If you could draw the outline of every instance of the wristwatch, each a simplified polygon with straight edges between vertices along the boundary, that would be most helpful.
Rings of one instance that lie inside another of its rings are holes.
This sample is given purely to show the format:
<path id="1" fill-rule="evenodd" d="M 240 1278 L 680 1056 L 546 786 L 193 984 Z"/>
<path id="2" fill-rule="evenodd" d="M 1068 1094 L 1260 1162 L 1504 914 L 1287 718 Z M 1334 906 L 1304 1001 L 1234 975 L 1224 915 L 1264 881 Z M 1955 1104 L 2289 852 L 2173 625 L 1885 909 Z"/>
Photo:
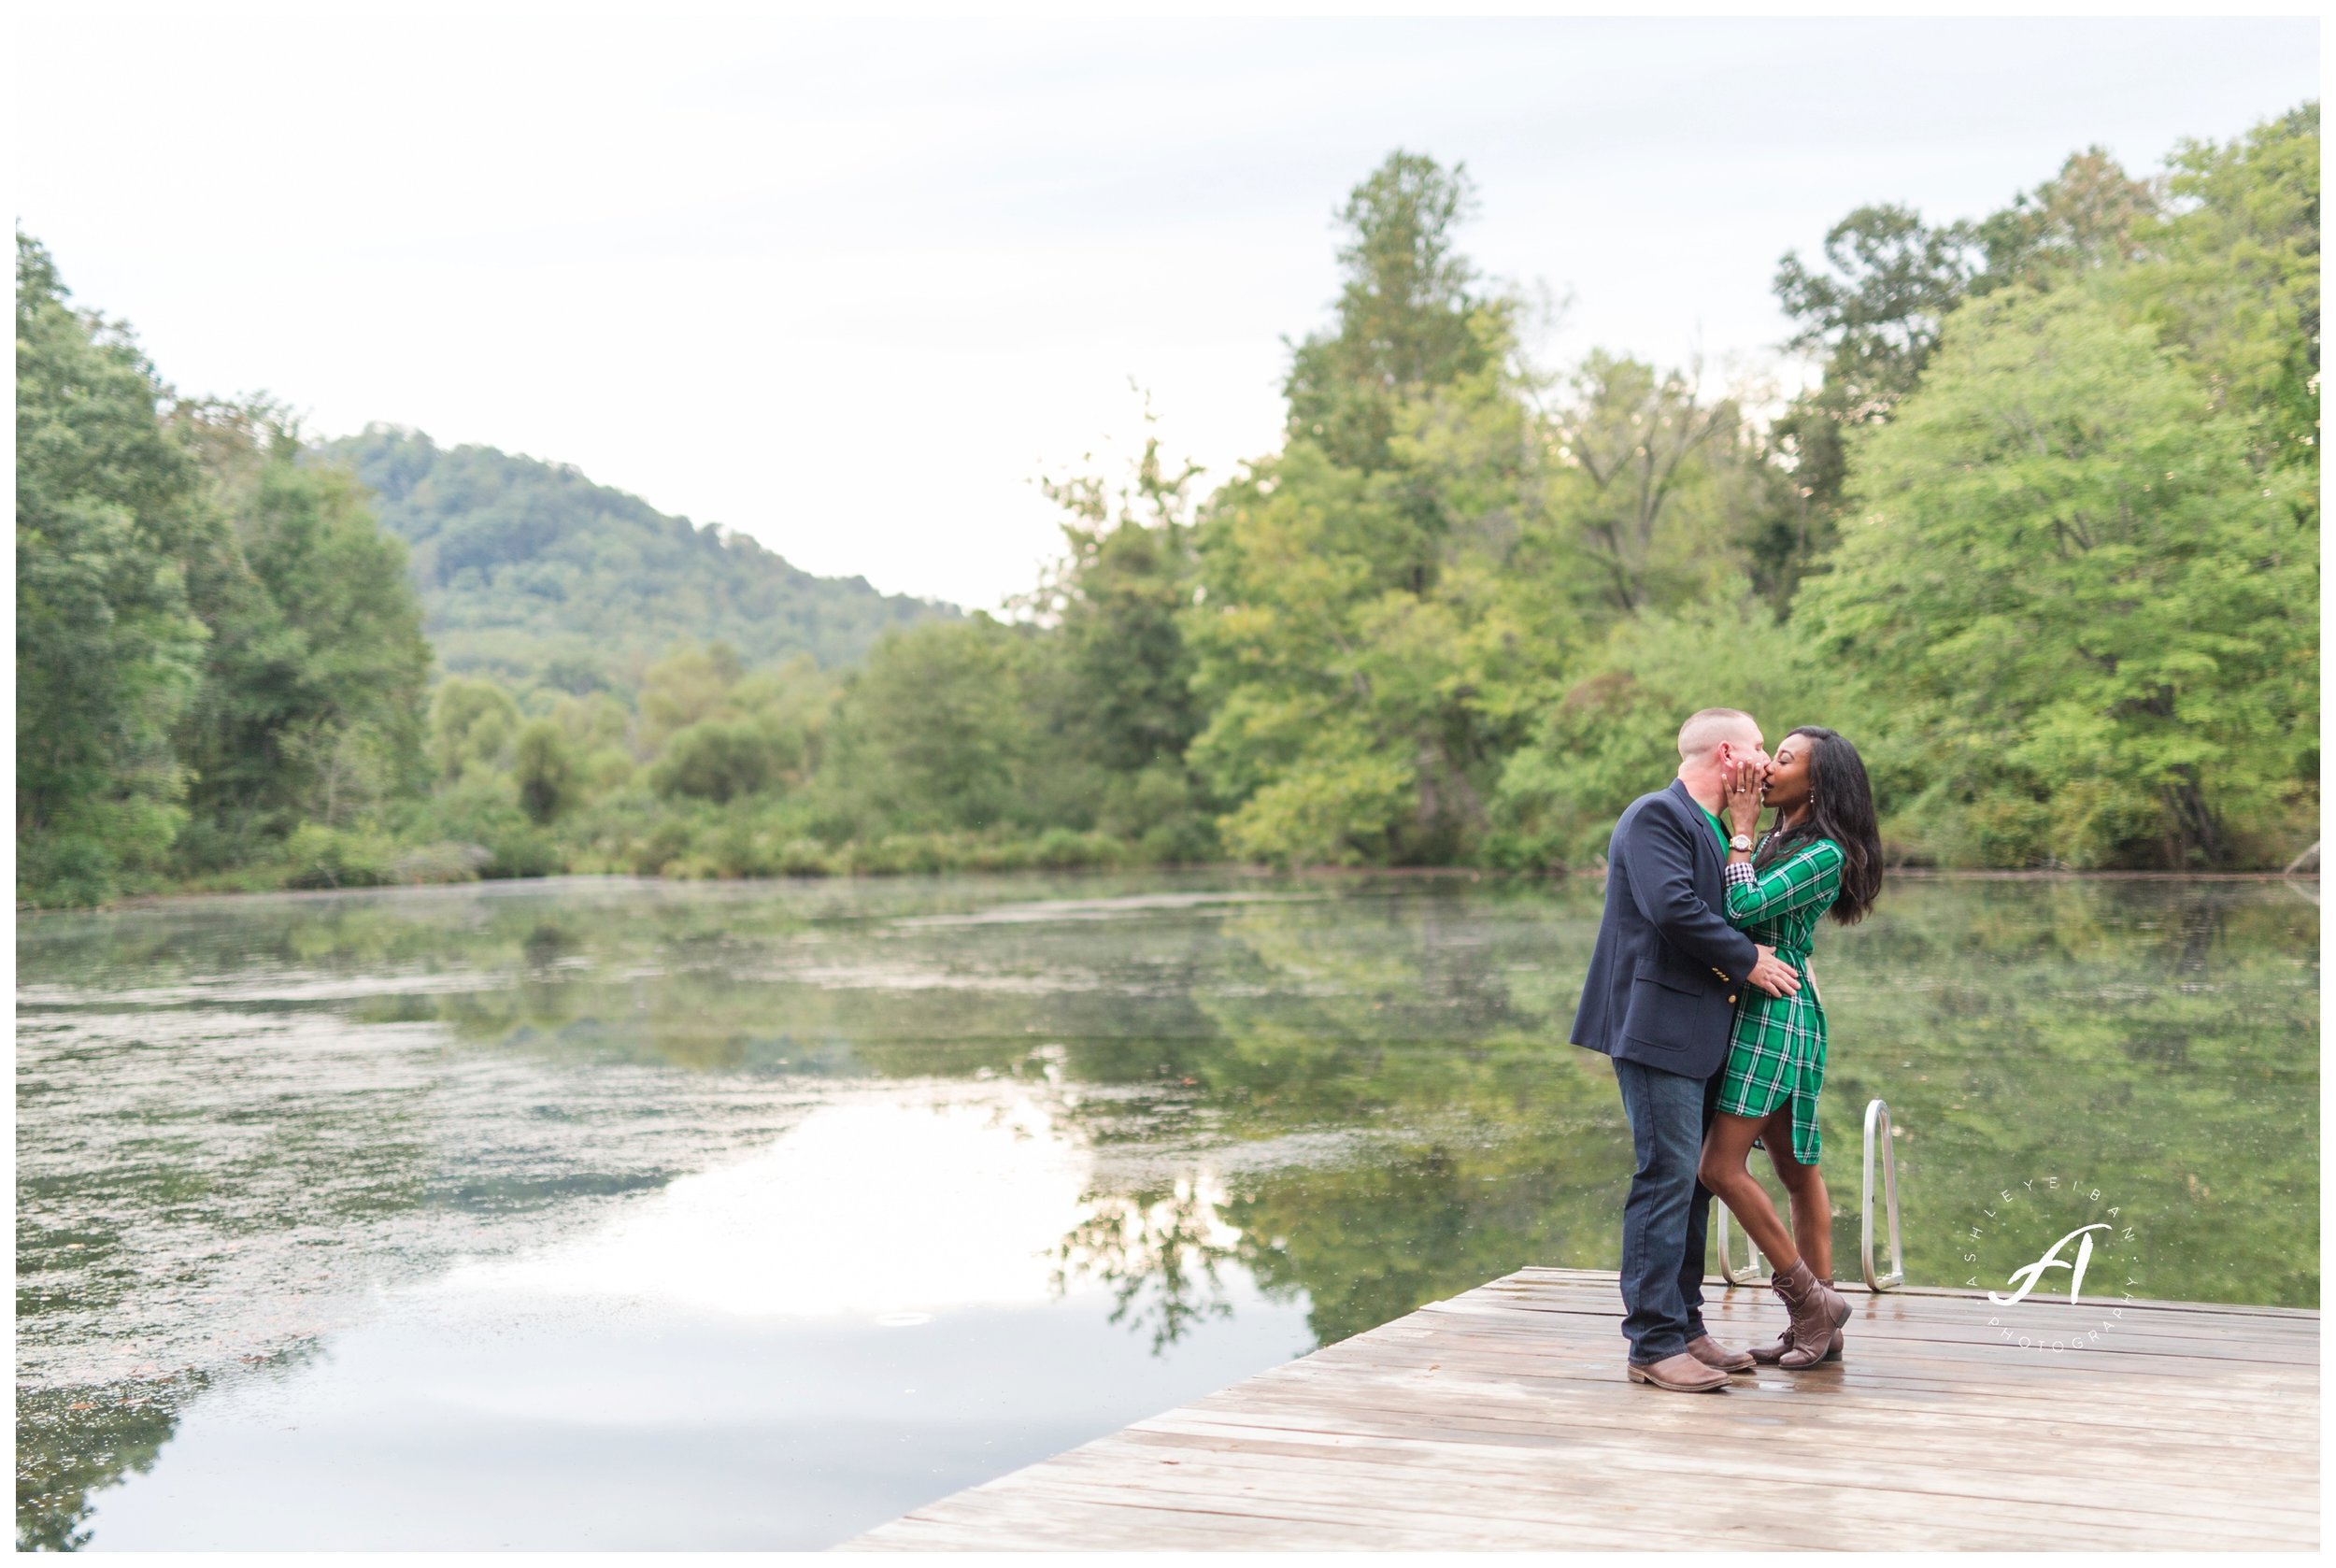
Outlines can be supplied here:
<path id="1" fill-rule="evenodd" d="M 1730 840 L 1730 848 L 1736 852 L 1749 852 L 1753 848 L 1753 841 L 1748 834 L 1738 832 Z"/>

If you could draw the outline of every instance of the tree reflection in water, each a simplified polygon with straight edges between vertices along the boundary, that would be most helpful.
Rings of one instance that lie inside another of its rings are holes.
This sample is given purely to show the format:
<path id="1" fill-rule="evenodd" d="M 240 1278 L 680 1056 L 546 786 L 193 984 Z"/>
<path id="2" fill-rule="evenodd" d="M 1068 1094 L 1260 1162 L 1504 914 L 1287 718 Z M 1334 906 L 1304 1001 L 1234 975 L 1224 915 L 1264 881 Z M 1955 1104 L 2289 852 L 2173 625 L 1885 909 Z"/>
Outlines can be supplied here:
<path id="1" fill-rule="evenodd" d="M 25 1545 L 72 1545 L 84 1496 L 168 1435 L 168 1401 L 126 1392 L 150 1361 L 219 1376 L 311 1333 L 320 1277 L 349 1285 L 520 1248 L 672 1180 L 766 1150 L 838 1087 L 998 1082 L 1032 1098 L 1091 1162 L 1087 1215 L 1054 1249 L 1056 1287 L 1106 1286 L 1128 1327 L 1160 1348 L 1237 1304 L 1246 1285 L 1306 1304 L 1318 1340 L 1336 1340 L 1527 1263 L 1613 1267 L 1629 1144 L 1607 1063 L 1563 1043 L 1600 910 L 1597 883 L 1356 877 L 1332 883 L 1188 877 L 1006 877 L 748 885 L 585 883 L 208 902 L 19 924 L 20 1530 Z M 1872 921 L 1823 934 L 1818 956 L 1834 1042 L 1820 1124 L 1840 1202 L 1852 1202 L 1862 1105 L 1882 1094 L 1906 1134 L 1898 1150 L 1911 1279 L 1962 1282 L 1955 1238 L 1978 1199 L 2032 1173 L 2112 1184 L 2146 1235 L 2151 1294 L 2289 1305 L 2317 1304 L 2317 905 L 2270 882 L 1896 877 Z M 2034 1253 L 2005 1234 L 1980 1264 L 1998 1278 Z"/>
<path id="2" fill-rule="evenodd" d="M 1126 1192 L 1092 1191 L 1084 1199 L 1093 1211 L 1065 1236 L 1055 1256 L 1054 1288 L 1060 1294 L 1090 1278 L 1108 1287 L 1115 1299 L 1109 1321 L 1149 1333 L 1155 1355 L 1174 1344 L 1200 1320 L 1231 1316 L 1222 1267 L 1243 1254 L 1240 1236 L 1219 1218 L 1226 1194 L 1208 1174 L 1177 1179 L 1172 1187 Z"/>

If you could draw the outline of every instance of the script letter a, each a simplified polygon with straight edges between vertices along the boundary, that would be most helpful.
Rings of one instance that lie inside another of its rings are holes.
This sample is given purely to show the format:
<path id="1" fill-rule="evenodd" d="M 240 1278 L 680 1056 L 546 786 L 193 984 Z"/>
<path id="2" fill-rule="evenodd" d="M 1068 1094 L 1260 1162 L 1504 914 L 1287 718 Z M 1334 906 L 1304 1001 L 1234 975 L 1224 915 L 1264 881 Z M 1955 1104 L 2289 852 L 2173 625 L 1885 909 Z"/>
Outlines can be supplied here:
<path id="1" fill-rule="evenodd" d="M 2010 1296 L 2001 1296 L 1990 1290 L 1987 1298 L 1997 1304 L 2014 1304 L 2026 1298 L 2037 1285 L 2047 1269 L 2055 1267 L 2072 1268 L 2071 1303 L 2076 1304 L 2093 1245 L 2088 1232 L 2112 1228 L 2104 1223 L 2096 1223 L 2070 1233 L 2055 1243 L 2041 1258 L 2011 1274 L 2010 1282 L 2017 1284 L 2018 1290 Z M 2068 1242 L 2083 1237 L 2073 1262 L 2063 1260 L 2057 1256 Z"/>

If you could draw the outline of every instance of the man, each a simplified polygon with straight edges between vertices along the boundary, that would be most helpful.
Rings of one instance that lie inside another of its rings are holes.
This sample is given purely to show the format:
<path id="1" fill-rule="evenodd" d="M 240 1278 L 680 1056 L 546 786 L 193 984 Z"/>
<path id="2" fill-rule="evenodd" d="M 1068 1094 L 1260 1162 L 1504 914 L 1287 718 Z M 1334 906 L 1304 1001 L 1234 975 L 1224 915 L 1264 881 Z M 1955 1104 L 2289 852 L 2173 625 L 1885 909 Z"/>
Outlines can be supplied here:
<path id="1" fill-rule="evenodd" d="M 1711 1192 L 1696 1178 L 1702 1143 L 1713 1118 L 1740 986 L 1750 983 L 1777 997 L 1795 993 L 1801 981 L 1791 967 L 1725 921 L 1725 867 L 1730 839 L 1717 816 L 1729 770 L 1749 761 L 1767 766 L 1761 733 L 1750 716 L 1733 708 L 1696 712 L 1680 729 L 1678 775 L 1668 789 L 1640 797 L 1621 814 L 1610 842 L 1603 916 L 1571 1037 L 1574 1043 L 1611 1056 L 1631 1133 L 1636 1166 L 1625 1208 L 1620 1280 L 1630 1380 L 1674 1391 L 1711 1391 L 1726 1387 L 1729 1372 L 1751 1370 L 1752 1356 L 1718 1344 L 1705 1332 L 1700 1313 Z"/>

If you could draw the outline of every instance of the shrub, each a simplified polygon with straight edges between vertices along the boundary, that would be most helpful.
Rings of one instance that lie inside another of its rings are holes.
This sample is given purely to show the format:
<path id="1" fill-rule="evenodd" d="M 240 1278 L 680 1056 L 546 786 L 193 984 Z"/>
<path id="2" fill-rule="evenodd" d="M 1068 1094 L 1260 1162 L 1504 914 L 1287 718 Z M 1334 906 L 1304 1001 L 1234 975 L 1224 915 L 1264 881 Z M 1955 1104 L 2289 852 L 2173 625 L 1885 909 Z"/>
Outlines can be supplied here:
<path id="1" fill-rule="evenodd" d="M 1035 865 L 1048 869 L 1063 870 L 1104 866 L 1118 863 L 1125 852 L 1121 842 L 1104 833 L 1079 833 L 1066 828 L 1053 828 L 1042 834 L 1032 847 L 1031 860 Z"/>
<path id="2" fill-rule="evenodd" d="M 701 799 L 720 804 L 767 790 L 779 781 L 783 759 L 775 741 L 753 724 L 708 720 L 679 730 L 668 744 L 665 754 L 650 771 L 649 782 L 660 794 Z"/>
<path id="3" fill-rule="evenodd" d="M 477 880 L 482 870 L 494 862 L 493 852 L 482 845 L 441 842 L 413 847 L 398 854 L 390 863 L 388 880 L 404 885 L 440 884 Z"/>
<path id="4" fill-rule="evenodd" d="M 491 836 L 485 847 L 491 857 L 480 869 L 480 875 L 491 879 L 528 878 L 557 875 L 566 870 L 564 854 L 548 834 L 531 827 L 506 830 Z"/>
<path id="5" fill-rule="evenodd" d="M 343 830 L 314 822 L 304 822 L 286 839 L 285 858 L 289 867 L 286 886 L 303 889 L 365 887 L 379 886 L 393 881 L 392 868 L 397 859 L 396 848 L 386 836 L 365 829 Z"/>

